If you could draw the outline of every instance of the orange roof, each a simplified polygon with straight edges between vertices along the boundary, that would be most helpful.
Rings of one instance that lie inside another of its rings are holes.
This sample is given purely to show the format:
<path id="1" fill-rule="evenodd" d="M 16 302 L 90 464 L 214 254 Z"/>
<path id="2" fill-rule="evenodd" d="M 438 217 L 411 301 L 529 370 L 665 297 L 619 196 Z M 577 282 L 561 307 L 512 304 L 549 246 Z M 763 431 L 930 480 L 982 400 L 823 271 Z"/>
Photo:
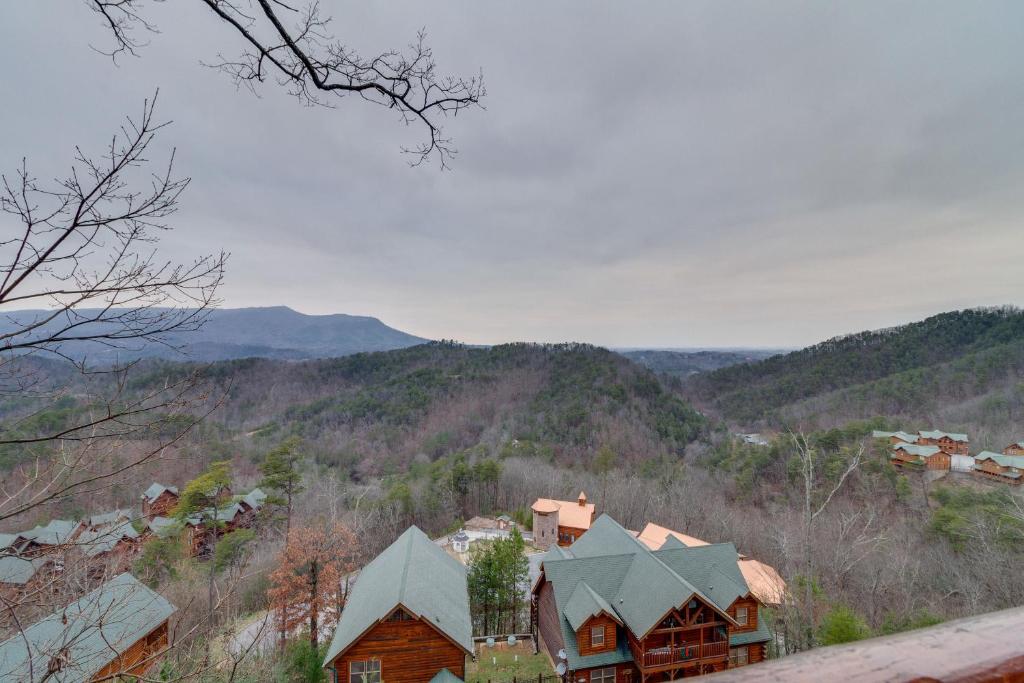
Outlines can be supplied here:
<path id="1" fill-rule="evenodd" d="M 709 545 L 707 542 L 672 530 L 653 523 L 649 522 L 640 533 L 638 537 L 640 541 L 652 550 L 656 550 L 660 548 L 667 539 L 670 534 L 683 543 L 686 547 Z"/>
<path id="2" fill-rule="evenodd" d="M 741 572 L 752 594 L 764 604 L 773 605 L 781 604 L 786 588 L 786 583 L 774 568 L 759 561 L 739 555 L 738 564 Z M 653 550 L 659 549 L 671 534 L 688 547 L 708 545 L 707 542 L 649 522 L 640 533 L 638 539 Z"/>
<path id="3" fill-rule="evenodd" d="M 564 501 L 540 498 L 532 505 L 532 509 L 540 514 L 558 511 L 559 515 L 558 524 L 563 526 L 586 530 L 590 528 L 596 509 L 595 505 L 591 503 L 580 505 L 578 501 Z"/>

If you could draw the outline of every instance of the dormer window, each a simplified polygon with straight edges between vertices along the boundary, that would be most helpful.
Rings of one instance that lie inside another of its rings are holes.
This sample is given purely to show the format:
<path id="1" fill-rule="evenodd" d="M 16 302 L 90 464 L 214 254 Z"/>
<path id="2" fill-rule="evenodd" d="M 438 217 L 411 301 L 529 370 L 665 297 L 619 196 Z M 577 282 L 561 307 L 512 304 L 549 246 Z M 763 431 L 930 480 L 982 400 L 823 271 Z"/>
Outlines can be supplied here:
<path id="1" fill-rule="evenodd" d="M 748 619 L 749 619 L 747 607 L 737 607 L 736 612 L 736 620 L 739 625 L 744 626 L 748 625 Z"/>
<path id="2" fill-rule="evenodd" d="M 603 647 L 605 643 L 605 627 L 603 626 L 595 626 L 590 629 L 592 647 L 596 648 Z"/>

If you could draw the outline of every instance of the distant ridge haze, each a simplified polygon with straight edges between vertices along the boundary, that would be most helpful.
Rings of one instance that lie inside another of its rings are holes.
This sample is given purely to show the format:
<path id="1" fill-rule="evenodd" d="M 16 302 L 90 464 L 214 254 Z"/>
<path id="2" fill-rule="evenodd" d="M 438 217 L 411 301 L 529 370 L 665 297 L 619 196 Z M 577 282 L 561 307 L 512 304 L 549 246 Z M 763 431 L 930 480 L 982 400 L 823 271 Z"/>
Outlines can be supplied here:
<path id="1" fill-rule="evenodd" d="M 208 361 L 255 357 L 297 360 L 343 356 L 361 352 L 394 350 L 424 343 L 429 340 L 390 327 L 374 317 L 342 314 L 306 315 L 285 306 L 212 309 L 202 329 L 169 333 L 166 337 L 169 346 L 131 342 L 119 349 L 111 349 L 99 344 L 86 344 L 84 349 L 76 349 L 76 355 L 100 362 L 113 359 L 150 358 Z M 5 311 L 0 316 L 0 333 L 22 326 L 47 312 L 39 310 Z"/>

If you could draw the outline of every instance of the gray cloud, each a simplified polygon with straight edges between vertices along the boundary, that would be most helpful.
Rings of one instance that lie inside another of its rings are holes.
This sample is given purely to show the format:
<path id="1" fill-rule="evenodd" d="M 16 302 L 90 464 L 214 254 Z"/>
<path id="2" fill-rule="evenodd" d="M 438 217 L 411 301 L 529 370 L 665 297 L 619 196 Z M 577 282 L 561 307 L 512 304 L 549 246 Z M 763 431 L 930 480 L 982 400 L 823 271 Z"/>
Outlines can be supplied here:
<path id="1" fill-rule="evenodd" d="M 106 39 L 94 16 L 79 4 L 42 0 L 7 8 L 0 36 L 7 73 L 0 165 L 11 170 L 25 154 L 42 177 L 60 174 L 75 143 L 94 148 L 159 85 L 162 114 L 175 121 L 163 141 L 178 148 L 180 169 L 195 178 L 165 248 L 179 256 L 223 247 L 233 252 L 225 294 L 227 306 L 287 304 L 306 312 L 368 313 L 416 334 L 481 342 L 576 339 L 611 345 L 798 345 L 847 331 L 889 325 L 953 307 L 1022 302 L 1024 126 L 1024 8 L 1018 3 L 901 2 L 897 3 L 629 3 L 328 3 L 339 36 L 366 52 L 406 43 L 424 25 L 442 70 L 469 74 L 482 67 L 488 83 L 487 111 L 470 111 L 447 126 L 460 150 L 453 173 L 409 167 L 397 150 L 419 138 L 384 111 L 352 99 L 331 110 L 304 108 L 270 86 L 254 97 L 198 63 L 239 47 L 195 2 L 154 4 L 151 16 L 161 29 L 138 59 L 121 59 L 118 67 L 87 48 Z"/>

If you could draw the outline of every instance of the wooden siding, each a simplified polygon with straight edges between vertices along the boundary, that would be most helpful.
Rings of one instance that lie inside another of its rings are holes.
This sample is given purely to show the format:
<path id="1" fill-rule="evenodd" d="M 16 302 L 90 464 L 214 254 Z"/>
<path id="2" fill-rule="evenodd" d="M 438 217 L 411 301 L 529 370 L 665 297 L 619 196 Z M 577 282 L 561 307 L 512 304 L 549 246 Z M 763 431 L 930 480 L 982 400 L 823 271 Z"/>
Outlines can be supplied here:
<path id="1" fill-rule="evenodd" d="M 543 578 L 536 592 L 537 598 L 537 624 L 540 638 L 553 662 L 557 662 L 557 652 L 565 647 L 560 626 L 560 622 L 555 599 L 553 586 Z"/>
<path id="2" fill-rule="evenodd" d="M 588 683 L 592 672 L 615 666 L 616 670 L 616 683 L 641 683 L 642 678 L 636 666 L 631 662 L 625 662 L 615 665 L 610 665 L 607 667 L 598 667 L 587 669 L 576 670 L 568 680 L 573 681 L 578 681 L 582 679 Z"/>
<path id="3" fill-rule="evenodd" d="M 577 643 L 579 654 L 583 656 L 614 650 L 616 646 L 616 622 L 605 613 L 587 620 L 577 633 Z M 592 646 L 591 639 L 591 628 L 603 628 L 605 636 L 604 645 L 596 647 Z"/>
<path id="4" fill-rule="evenodd" d="M 1003 450 L 1003 454 L 1008 455 L 1024 455 L 1024 448 L 1016 444 L 1012 444 Z"/>
<path id="5" fill-rule="evenodd" d="M 927 458 L 926 459 L 926 468 L 930 470 L 949 470 L 950 468 L 951 459 L 949 453 L 945 451 L 941 451 Z"/>
<path id="6" fill-rule="evenodd" d="M 969 455 L 969 446 L 967 442 L 958 442 L 946 437 L 939 439 L 930 439 L 921 437 L 917 442 L 918 445 L 929 445 L 938 447 L 948 454 Z"/>
<path id="7" fill-rule="evenodd" d="M 729 615 L 734 618 L 736 617 L 737 608 L 743 607 L 747 608 L 748 618 L 748 622 L 746 626 L 738 627 L 730 625 L 729 630 L 730 634 L 735 633 L 740 633 L 757 630 L 758 624 L 758 603 L 756 599 L 752 598 L 740 598 L 735 601 L 728 611 Z"/>
<path id="8" fill-rule="evenodd" d="M 142 509 L 143 516 L 149 518 L 159 516 L 169 516 L 170 511 L 178 504 L 178 496 L 169 491 L 165 490 L 151 503 L 143 498 Z"/>
<path id="9" fill-rule="evenodd" d="M 156 629 L 146 636 L 139 639 L 93 676 L 92 681 L 98 681 L 118 673 L 128 676 L 141 676 L 156 663 L 156 658 L 151 658 L 155 654 L 168 647 L 168 627 L 166 621 Z"/>
<path id="10" fill-rule="evenodd" d="M 381 660 L 381 679 L 390 683 L 427 683 L 442 669 L 447 668 L 460 678 L 464 678 L 466 653 L 431 625 L 419 620 L 382 621 L 365 633 L 346 651 L 332 662 L 337 674 L 337 683 L 349 683 L 349 663 L 354 661 Z"/>

